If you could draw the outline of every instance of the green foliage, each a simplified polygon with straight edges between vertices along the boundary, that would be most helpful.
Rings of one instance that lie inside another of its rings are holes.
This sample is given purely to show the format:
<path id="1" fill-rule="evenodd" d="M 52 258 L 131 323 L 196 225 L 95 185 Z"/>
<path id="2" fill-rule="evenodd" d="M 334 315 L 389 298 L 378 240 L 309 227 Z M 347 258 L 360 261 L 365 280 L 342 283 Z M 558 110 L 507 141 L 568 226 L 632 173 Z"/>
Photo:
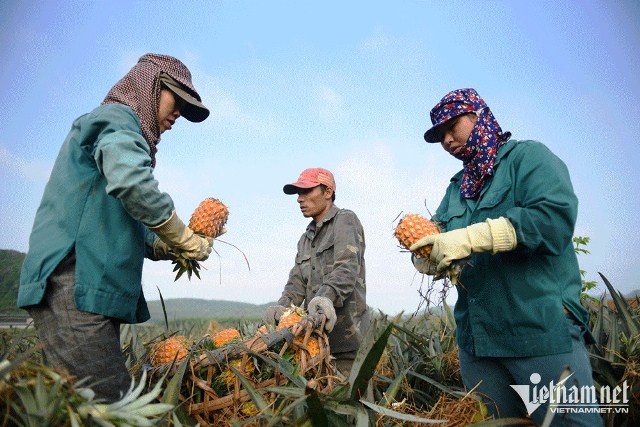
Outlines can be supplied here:
<path id="1" fill-rule="evenodd" d="M 20 270 L 26 254 L 12 250 L 0 250 L 0 313 L 11 314 L 26 314 L 26 311 L 20 309 L 16 306 L 19 283 Z"/>
<path id="2" fill-rule="evenodd" d="M 586 271 L 584 270 L 580 269 L 580 273 L 582 280 L 581 298 L 581 302 L 585 305 L 596 303 L 599 300 L 588 293 L 598 288 L 597 287 L 597 281 L 586 281 Z M 590 251 L 585 248 L 590 243 L 590 237 L 575 236 L 573 237 L 574 249 L 577 254 L 590 254 Z"/>
<path id="3" fill-rule="evenodd" d="M 630 387 L 629 396 L 629 414 L 621 414 L 609 413 L 605 415 L 605 425 L 626 426 L 637 425 L 640 421 L 640 376 L 638 366 L 640 366 L 640 317 L 621 293 L 617 291 L 603 274 L 599 273 L 613 300 L 615 310 L 610 310 L 604 297 L 591 311 L 591 329 L 596 343 L 592 346 L 591 359 L 595 381 L 599 390 L 601 386 L 607 386 L 612 390 L 626 381 Z"/>
<path id="4" fill-rule="evenodd" d="M 0 407 L 2 407 L 0 425 L 23 426 L 79 426 L 83 425 L 118 426 L 150 426 L 157 425 L 175 408 L 172 404 L 156 402 L 162 391 L 161 387 L 162 379 L 152 386 L 149 391 L 145 392 L 146 372 L 142 371 L 140 380 L 137 385 L 133 381 L 128 392 L 117 402 L 105 403 L 95 398 L 95 394 L 88 384 L 80 382 L 74 383 L 72 378 L 63 373 L 47 367 L 34 360 L 31 355 L 38 350 L 38 346 L 31 346 L 28 330 L 23 330 L 12 337 L 12 341 L 3 341 L 7 346 L 0 349 Z M 24 348 L 26 342 L 27 349 L 22 353 L 14 350 Z"/>

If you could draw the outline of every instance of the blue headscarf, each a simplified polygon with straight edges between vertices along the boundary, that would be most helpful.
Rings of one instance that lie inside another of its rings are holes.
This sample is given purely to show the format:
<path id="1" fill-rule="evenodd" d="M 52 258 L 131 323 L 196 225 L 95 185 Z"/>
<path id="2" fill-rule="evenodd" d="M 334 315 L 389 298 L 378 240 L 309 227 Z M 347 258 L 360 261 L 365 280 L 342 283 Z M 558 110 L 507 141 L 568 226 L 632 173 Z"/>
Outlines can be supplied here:
<path id="1" fill-rule="evenodd" d="M 469 138 L 456 157 L 463 161 L 464 170 L 460 190 L 462 196 L 466 198 L 476 198 L 481 191 L 488 177 L 493 174 L 493 167 L 498 149 L 512 136 L 510 132 L 504 133 L 487 105 L 474 89 L 466 88 L 452 91 L 443 97 L 439 103 L 431 110 L 431 119 L 433 126 L 424 135 L 426 142 L 439 142 L 440 136 L 437 128 L 446 122 L 462 114 L 475 113 L 478 119 L 472 130 Z"/>

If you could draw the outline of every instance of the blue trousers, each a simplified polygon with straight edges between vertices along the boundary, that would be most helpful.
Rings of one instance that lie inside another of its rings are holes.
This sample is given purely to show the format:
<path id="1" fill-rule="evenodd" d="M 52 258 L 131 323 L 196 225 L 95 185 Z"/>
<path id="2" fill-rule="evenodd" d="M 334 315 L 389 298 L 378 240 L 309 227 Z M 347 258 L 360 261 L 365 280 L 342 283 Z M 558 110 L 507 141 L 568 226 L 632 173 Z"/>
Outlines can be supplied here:
<path id="1" fill-rule="evenodd" d="M 527 418 L 527 410 L 522 399 L 511 385 L 548 386 L 552 380 L 556 385 L 564 368 L 568 366 L 572 374 L 564 385 L 568 389 L 575 385 L 579 388 L 585 386 L 593 386 L 592 370 L 583 337 L 585 331 L 583 326 L 571 319 L 567 318 L 572 340 L 572 352 L 534 357 L 477 357 L 459 348 L 461 374 L 465 387 L 470 390 L 480 384 L 476 389 L 484 398 L 490 414 L 500 418 Z M 600 414 L 596 413 L 556 413 L 551 426 L 603 426 L 603 420 Z M 548 403 L 543 403 L 532 411 L 530 418 L 541 425 L 547 411 Z"/>

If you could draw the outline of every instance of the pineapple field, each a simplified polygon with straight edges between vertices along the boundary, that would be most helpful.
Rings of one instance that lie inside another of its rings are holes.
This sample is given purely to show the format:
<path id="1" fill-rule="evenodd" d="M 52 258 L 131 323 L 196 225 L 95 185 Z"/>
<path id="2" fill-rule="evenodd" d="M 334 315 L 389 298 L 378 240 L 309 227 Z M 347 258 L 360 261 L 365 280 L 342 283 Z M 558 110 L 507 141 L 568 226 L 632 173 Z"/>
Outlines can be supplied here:
<path id="1" fill-rule="evenodd" d="M 93 400 L 91 384 L 78 382 L 45 366 L 32 329 L 2 331 L 0 338 L 0 426 L 64 426 L 97 425 L 103 426 L 146 425 L 313 426 L 333 425 L 416 426 L 431 423 L 446 426 L 465 426 L 535 425 L 526 419 L 496 420 L 488 419 L 484 405 L 476 394 L 462 387 L 455 341 L 455 324 L 450 307 L 445 304 L 411 315 L 398 315 L 393 318 L 378 312 L 359 352 L 349 378 L 342 377 L 331 368 L 325 335 L 318 324 L 313 325 L 301 311 L 293 310 L 276 326 L 242 321 L 231 327 L 210 320 L 167 322 L 163 325 L 128 325 L 122 328 L 121 337 L 129 368 L 136 381 L 122 401 L 106 404 Z M 635 304 L 621 297 L 606 278 L 601 276 L 613 300 L 613 308 L 590 299 L 591 326 L 598 343 L 590 348 L 596 384 L 615 387 L 625 380 L 630 386 L 629 414 L 604 414 L 605 426 L 636 426 L 640 419 L 640 313 Z"/>

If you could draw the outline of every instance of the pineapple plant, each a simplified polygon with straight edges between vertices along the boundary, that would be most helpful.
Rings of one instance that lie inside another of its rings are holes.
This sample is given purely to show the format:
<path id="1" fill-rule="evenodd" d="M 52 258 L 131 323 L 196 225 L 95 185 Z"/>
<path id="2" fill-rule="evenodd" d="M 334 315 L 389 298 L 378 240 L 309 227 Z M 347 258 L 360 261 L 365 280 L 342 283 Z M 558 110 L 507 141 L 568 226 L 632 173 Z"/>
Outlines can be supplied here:
<path id="1" fill-rule="evenodd" d="M 408 249 L 418 240 L 428 235 L 440 233 L 438 225 L 418 214 L 413 214 L 409 213 L 403 217 L 398 224 L 395 230 L 395 235 L 402 247 Z M 420 248 L 414 252 L 415 254 L 424 258 L 428 258 L 433 247 L 430 245 Z"/>
<path id="2" fill-rule="evenodd" d="M 161 341 L 154 343 L 151 349 L 150 356 L 152 366 L 156 367 L 159 366 L 172 363 L 175 357 L 176 362 L 180 362 L 188 357 L 190 345 L 187 338 L 183 336 L 173 336 Z"/>
<path id="3" fill-rule="evenodd" d="M 189 222 L 189 227 L 195 233 L 205 237 L 216 238 L 225 232 L 224 227 L 228 219 L 229 213 L 227 206 L 219 200 L 212 197 L 208 197 L 202 201 L 194 211 Z M 176 281 L 186 272 L 189 279 L 193 273 L 199 278 L 200 265 L 198 261 L 186 259 L 178 256 L 174 262 L 175 267 L 173 271 L 177 273 L 175 279 Z"/>

